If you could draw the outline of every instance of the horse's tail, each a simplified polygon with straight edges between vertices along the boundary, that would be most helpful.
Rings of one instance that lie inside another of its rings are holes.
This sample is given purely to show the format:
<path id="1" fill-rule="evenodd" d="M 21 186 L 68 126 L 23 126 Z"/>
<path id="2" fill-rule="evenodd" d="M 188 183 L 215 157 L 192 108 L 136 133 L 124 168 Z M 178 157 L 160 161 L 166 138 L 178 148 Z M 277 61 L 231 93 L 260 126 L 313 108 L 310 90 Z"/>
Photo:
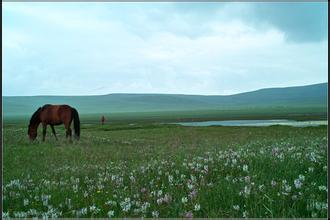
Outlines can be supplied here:
<path id="1" fill-rule="evenodd" d="M 80 136 L 80 122 L 78 113 L 76 109 L 74 108 L 72 108 L 72 112 L 74 123 L 74 130 L 75 136 L 78 140 Z"/>

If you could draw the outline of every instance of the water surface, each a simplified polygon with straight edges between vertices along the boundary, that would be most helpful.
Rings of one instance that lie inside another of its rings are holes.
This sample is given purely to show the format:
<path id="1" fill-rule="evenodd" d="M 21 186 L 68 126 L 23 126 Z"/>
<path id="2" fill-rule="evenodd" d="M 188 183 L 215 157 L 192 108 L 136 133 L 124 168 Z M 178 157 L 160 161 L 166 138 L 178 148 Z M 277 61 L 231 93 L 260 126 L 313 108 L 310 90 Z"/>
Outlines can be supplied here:
<path id="1" fill-rule="evenodd" d="M 185 126 L 213 126 L 217 125 L 226 126 L 263 126 L 280 125 L 284 125 L 298 127 L 316 126 L 323 125 L 328 125 L 328 121 L 326 120 L 301 121 L 288 120 L 284 119 L 277 119 L 275 120 L 234 120 L 216 121 L 212 121 L 192 122 L 181 122 L 175 123 L 173 124 L 177 124 Z"/>

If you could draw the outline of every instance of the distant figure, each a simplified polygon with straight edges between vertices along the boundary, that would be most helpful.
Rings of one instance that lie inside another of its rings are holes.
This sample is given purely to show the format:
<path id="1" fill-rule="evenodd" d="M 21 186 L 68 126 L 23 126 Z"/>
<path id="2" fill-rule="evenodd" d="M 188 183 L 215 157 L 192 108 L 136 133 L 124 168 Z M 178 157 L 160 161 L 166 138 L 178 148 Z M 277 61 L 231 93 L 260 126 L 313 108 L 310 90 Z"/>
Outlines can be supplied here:
<path id="1" fill-rule="evenodd" d="M 104 115 L 102 115 L 101 120 L 101 124 L 104 125 L 105 119 Z"/>

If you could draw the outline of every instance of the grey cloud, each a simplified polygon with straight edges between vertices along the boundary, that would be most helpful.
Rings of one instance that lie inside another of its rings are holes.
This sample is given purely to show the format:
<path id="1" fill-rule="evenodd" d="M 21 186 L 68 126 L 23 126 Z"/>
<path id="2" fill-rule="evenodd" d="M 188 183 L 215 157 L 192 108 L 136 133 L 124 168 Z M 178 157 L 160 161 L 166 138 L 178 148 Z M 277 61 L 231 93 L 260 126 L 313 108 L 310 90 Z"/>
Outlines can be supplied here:
<path id="1" fill-rule="evenodd" d="M 286 35 L 288 41 L 303 42 L 322 41 L 328 37 L 328 20 L 327 3 L 296 2 L 297 3 L 255 3 L 253 9 L 255 13 L 249 20 L 257 24 L 265 23 L 273 26 L 283 31 Z"/>

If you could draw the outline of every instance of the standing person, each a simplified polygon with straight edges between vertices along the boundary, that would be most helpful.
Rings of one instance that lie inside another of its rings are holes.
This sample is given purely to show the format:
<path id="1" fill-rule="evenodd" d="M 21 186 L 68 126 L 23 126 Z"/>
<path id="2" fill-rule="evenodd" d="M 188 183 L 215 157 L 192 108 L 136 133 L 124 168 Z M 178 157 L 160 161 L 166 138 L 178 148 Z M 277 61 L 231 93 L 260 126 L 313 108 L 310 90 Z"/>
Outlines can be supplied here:
<path id="1" fill-rule="evenodd" d="M 104 115 L 102 115 L 101 120 L 101 124 L 104 125 L 105 119 Z"/>

